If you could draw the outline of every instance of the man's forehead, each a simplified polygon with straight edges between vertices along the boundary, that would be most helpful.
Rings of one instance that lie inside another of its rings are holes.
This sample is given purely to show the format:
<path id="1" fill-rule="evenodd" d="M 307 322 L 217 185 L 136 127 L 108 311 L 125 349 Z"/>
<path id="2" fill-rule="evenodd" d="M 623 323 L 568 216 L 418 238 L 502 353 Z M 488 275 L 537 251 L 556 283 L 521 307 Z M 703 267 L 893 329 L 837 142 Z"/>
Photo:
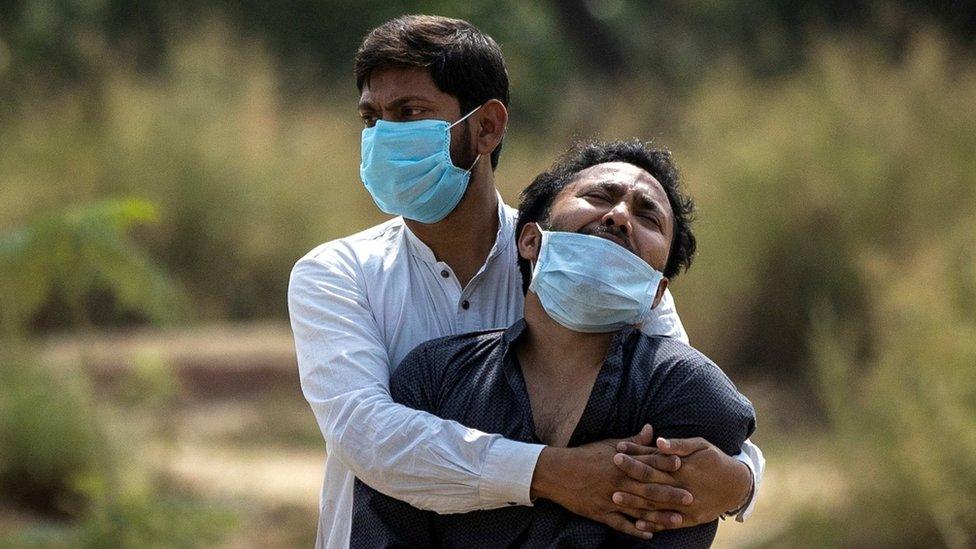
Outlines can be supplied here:
<path id="1" fill-rule="evenodd" d="M 667 196 L 661 184 L 655 177 L 645 170 L 630 163 L 617 161 L 594 165 L 579 172 L 573 180 L 571 187 L 601 185 L 620 186 L 627 191 L 632 190 L 648 197 L 668 204 Z"/>
<path id="2" fill-rule="evenodd" d="M 360 103 L 378 102 L 383 104 L 409 97 L 432 101 L 441 101 L 455 99 L 450 95 L 438 89 L 426 68 L 397 65 L 381 66 L 372 71 L 369 77 L 364 83 L 360 99 Z"/>

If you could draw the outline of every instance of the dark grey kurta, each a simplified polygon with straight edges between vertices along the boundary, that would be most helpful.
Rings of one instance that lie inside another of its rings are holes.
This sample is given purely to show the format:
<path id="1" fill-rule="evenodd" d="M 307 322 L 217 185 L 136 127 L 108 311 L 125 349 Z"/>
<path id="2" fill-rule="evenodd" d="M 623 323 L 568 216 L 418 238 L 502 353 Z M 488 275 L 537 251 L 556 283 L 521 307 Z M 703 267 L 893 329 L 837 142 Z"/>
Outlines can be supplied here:
<path id="1" fill-rule="evenodd" d="M 648 423 L 654 427 L 656 437 L 703 437 L 731 456 L 736 454 L 755 427 L 754 409 L 748 399 L 738 392 L 721 370 L 704 355 L 675 339 L 647 336 L 629 327 L 616 333 L 569 445 L 576 446 L 599 440 L 632 436 Z M 540 500 L 532 507 L 521 506 L 451 515 L 422 511 L 378 492 L 356 480 L 351 546 L 358 547 L 590 547 L 658 546 L 663 547 L 708 547 L 715 536 L 717 522 L 658 533 L 649 542 L 621 534 L 606 526 L 574 514 L 549 501 Z M 396 401 L 485 432 L 501 434 L 512 440 L 539 443 L 524 379 L 512 345 L 527 327 L 522 319 L 506 330 L 493 330 L 443 338 L 424 343 L 408 354 L 391 378 L 391 397 Z"/>

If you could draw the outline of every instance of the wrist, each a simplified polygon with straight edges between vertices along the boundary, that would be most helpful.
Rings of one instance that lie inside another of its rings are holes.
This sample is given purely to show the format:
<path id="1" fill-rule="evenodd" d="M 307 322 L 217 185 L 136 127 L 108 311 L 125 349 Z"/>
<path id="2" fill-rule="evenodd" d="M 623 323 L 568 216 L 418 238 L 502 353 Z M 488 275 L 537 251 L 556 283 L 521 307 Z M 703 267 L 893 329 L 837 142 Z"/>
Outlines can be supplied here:
<path id="1" fill-rule="evenodd" d="M 546 446 L 541 452 L 537 461 L 530 487 L 530 499 L 534 501 L 540 498 L 556 501 L 556 493 L 560 485 L 559 480 L 562 461 L 564 457 L 563 453 L 565 449 Z"/>
<path id="2" fill-rule="evenodd" d="M 733 506 L 725 513 L 728 515 L 734 515 L 738 513 L 747 506 L 753 496 L 754 482 L 752 470 L 744 463 L 738 460 L 734 460 L 735 466 L 735 475 L 736 481 L 735 485 L 741 487 L 737 493 L 740 494 Z"/>

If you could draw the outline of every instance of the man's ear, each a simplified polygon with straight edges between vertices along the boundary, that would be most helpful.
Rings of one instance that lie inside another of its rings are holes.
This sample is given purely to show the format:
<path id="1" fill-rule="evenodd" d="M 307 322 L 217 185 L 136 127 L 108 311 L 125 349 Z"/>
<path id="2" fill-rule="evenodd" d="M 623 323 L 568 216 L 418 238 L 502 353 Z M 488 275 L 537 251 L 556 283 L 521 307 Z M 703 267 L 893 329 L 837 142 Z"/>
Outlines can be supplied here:
<path id="1" fill-rule="evenodd" d="M 507 127 L 508 115 L 507 109 L 503 103 L 496 99 L 491 99 L 482 105 L 481 109 L 476 113 L 477 119 L 475 138 L 477 153 L 487 157 L 496 149 L 504 136 Z"/>
<path id="2" fill-rule="evenodd" d="M 529 261 L 537 261 L 541 245 L 541 239 L 542 235 L 538 223 L 527 223 L 522 229 L 517 241 L 518 252 L 521 257 Z"/>
<path id="3" fill-rule="evenodd" d="M 666 290 L 668 286 L 669 280 L 663 277 L 659 283 L 655 297 L 652 305 L 652 309 L 657 307 L 660 303 Z"/>

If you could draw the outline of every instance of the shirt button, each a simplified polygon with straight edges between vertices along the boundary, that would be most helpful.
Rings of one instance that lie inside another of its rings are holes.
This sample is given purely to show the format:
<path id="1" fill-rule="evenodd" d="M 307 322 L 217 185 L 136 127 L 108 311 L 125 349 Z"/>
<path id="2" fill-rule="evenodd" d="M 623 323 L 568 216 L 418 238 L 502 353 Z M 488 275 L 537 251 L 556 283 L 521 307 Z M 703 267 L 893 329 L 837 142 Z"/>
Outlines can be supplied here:
<path id="1" fill-rule="evenodd" d="M 469 309 L 470 305 L 469 301 L 465 300 L 464 300 L 461 305 L 462 309 L 467 310 Z"/>
<path id="2" fill-rule="evenodd" d="M 449 272 L 446 270 L 442 270 L 441 273 L 440 273 L 443 278 L 448 278 L 449 276 Z"/>

